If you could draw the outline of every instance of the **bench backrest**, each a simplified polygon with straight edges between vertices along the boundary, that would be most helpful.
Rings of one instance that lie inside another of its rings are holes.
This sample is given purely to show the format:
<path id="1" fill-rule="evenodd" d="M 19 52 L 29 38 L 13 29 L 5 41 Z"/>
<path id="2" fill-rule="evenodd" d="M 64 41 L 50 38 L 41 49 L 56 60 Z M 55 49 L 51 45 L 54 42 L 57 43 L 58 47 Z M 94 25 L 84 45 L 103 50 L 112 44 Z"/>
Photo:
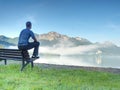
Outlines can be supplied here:
<path id="1" fill-rule="evenodd" d="M 16 49 L 0 49 L 0 59 L 5 59 L 16 60 L 20 60 L 25 59 L 23 60 L 30 58 L 29 55 L 28 51 L 23 51 Z"/>

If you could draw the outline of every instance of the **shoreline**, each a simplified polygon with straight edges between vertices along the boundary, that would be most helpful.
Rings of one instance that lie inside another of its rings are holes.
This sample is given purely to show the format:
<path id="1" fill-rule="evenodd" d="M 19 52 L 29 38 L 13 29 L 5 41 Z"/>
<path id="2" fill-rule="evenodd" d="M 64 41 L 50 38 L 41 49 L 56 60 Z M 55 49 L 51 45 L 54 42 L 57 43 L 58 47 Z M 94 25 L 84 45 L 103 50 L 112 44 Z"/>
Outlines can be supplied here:
<path id="1" fill-rule="evenodd" d="M 84 66 L 80 66 L 66 65 L 61 65 L 53 64 L 39 63 L 33 63 L 39 66 L 41 67 L 39 68 L 49 68 L 62 69 L 82 69 L 90 71 L 96 71 L 103 72 L 107 72 L 115 74 L 120 74 L 120 69 L 118 68 L 104 67 L 94 67 Z"/>
<path id="2" fill-rule="evenodd" d="M 36 65 L 43 69 L 48 69 L 46 68 L 50 69 L 48 68 L 62 69 L 81 69 L 89 71 L 96 71 L 103 72 L 107 72 L 115 74 L 120 74 L 120 68 L 104 67 L 100 67 L 86 66 L 81 66 L 67 65 L 62 65 L 54 64 L 40 63 L 34 63 L 34 65 Z M 13 64 L 19 64 L 19 62 L 13 63 L 15 62 L 10 63 L 10 62 L 6 65 Z M 0 62 L 0 65 L 4 65 L 4 62 Z"/>

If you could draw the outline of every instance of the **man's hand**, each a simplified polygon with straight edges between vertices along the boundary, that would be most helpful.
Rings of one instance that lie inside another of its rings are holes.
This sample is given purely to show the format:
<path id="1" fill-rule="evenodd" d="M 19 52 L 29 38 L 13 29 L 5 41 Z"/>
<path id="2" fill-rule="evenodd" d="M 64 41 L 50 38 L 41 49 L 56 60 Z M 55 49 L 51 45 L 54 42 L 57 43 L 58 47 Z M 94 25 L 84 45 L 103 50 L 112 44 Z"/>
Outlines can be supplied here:
<path id="1" fill-rule="evenodd" d="M 37 40 L 38 39 L 34 38 L 34 42 L 37 42 Z"/>

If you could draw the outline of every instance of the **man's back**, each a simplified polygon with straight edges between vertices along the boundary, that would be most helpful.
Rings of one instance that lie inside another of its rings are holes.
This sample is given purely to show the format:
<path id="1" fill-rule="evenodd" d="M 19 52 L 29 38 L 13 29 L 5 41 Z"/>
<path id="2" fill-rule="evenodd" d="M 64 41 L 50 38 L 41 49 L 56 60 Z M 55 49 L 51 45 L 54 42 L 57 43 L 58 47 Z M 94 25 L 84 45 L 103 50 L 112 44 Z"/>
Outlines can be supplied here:
<path id="1" fill-rule="evenodd" d="M 28 29 L 25 29 L 21 31 L 19 38 L 18 46 L 24 45 L 28 45 L 29 39 L 30 37 L 34 38 L 35 37 L 33 32 L 32 31 Z"/>

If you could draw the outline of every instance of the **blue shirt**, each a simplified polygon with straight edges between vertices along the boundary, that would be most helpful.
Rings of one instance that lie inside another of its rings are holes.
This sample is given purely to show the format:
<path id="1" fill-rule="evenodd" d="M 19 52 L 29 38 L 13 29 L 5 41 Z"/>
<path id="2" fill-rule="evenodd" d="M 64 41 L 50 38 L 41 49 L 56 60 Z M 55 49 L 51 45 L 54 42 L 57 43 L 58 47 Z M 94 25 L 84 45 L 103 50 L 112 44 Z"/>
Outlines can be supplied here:
<path id="1" fill-rule="evenodd" d="M 35 39 L 34 33 L 30 30 L 28 29 L 23 29 L 20 34 L 18 44 L 18 46 L 28 45 L 30 37 L 32 37 L 32 39 Z"/>

